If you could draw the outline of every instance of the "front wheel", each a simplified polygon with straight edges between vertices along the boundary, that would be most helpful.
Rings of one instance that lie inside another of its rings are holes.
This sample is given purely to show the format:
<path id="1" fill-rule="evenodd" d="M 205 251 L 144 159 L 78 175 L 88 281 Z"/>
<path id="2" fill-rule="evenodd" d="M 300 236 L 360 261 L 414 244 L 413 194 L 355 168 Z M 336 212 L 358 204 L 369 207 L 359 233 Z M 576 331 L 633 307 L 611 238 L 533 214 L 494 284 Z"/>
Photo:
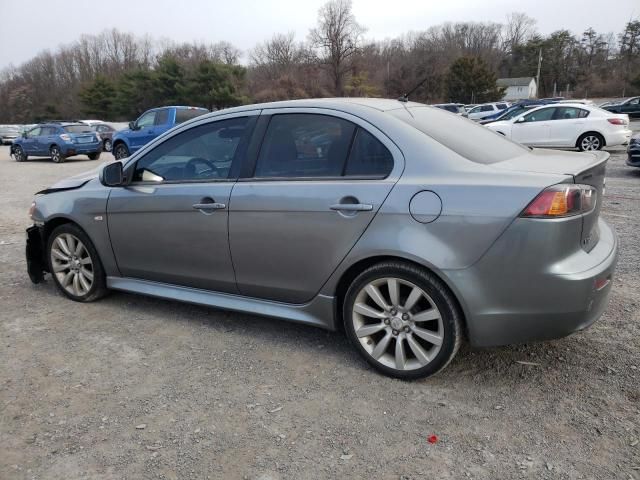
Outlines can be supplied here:
<path id="1" fill-rule="evenodd" d="M 125 158 L 129 156 L 129 152 L 127 146 L 123 143 L 118 143 L 114 148 L 114 156 L 116 160 L 120 160 Z"/>
<path id="2" fill-rule="evenodd" d="M 65 160 L 65 158 L 61 151 L 59 147 L 55 145 L 50 148 L 50 156 L 51 160 L 55 163 L 63 163 Z"/>
<path id="3" fill-rule="evenodd" d="M 94 153 L 88 154 L 88 158 L 91 160 L 98 160 L 100 158 L 101 154 L 100 152 L 98 152 Z"/>
<path id="4" fill-rule="evenodd" d="M 16 146 L 14 147 L 13 148 L 13 155 L 15 159 L 16 162 L 21 162 L 26 161 L 28 157 L 21 146 Z"/>
<path id="5" fill-rule="evenodd" d="M 586 151 L 597 151 L 602 149 L 604 145 L 604 139 L 600 134 L 596 133 L 586 133 L 580 137 L 577 143 L 578 149 L 583 152 Z"/>
<path id="6" fill-rule="evenodd" d="M 47 242 L 47 253 L 50 271 L 59 290 L 73 301 L 88 302 L 99 299 L 107 293 L 105 274 L 96 250 L 88 236 L 78 227 L 72 224 L 63 224 L 54 229 Z"/>
<path id="7" fill-rule="evenodd" d="M 445 368 L 456 354 L 462 339 L 461 314 L 452 295 L 440 280 L 430 273 L 416 266 L 399 262 L 386 262 L 369 267 L 353 281 L 346 294 L 343 309 L 345 329 L 351 342 L 368 363 L 386 375 L 403 379 L 415 379 L 430 376 Z"/>

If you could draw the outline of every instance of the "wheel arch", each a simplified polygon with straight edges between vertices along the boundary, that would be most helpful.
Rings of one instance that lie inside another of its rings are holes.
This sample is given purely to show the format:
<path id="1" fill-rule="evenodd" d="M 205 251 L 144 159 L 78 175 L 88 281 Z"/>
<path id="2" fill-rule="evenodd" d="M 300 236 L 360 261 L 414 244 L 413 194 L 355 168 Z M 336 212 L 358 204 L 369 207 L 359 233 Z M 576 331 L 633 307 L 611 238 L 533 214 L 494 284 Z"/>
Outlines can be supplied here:
<path id="1" fill-rule="evenodd" d="M 349 266 L 341 275 L 337 283 L 334 292 L 335 300 L 335 324 L 337 329 L 343 329 L 343 322 L 342 307 L 346 293 L 350 285 L 357 276 L 371 266 L 387 261 L 394 261 L 403 263 L 423 269 L 436 277 L 450 293 L 460 311 L 463 328 L 465 336 L 468 336 L 467 323 L 467 309 L 459 293 L 446 276 L 435 270 L 429 266 L 410 258 L 405 257 L 398 255 L 377 255 L 361 259 Z"/>
<path id="2" fill-rule="evenodd" d="M 575 148 L 579 148 L 579 145 L 582 138 L 590 134 L 599 136 L 602 140 L 602 147 L 606 146 L 606 140 L 605 136 L 601 133 L 595 130 L 589 130 L 579 135 L 575 143 Z"/>

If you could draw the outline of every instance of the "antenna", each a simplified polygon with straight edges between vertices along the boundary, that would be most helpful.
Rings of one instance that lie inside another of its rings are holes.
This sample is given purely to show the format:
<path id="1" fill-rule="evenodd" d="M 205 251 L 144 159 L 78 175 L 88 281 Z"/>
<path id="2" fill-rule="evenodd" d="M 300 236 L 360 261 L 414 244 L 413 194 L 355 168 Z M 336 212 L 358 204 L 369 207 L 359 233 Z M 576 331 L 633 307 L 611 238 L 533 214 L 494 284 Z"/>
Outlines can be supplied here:
<path id="1" fill-rule="evenodd" d="M 427 81 L 428 77 L 426 77 L 408 92 L 398 98 L 398 102 L 399 101 L 407 103 L 409 99 L 409 95 L 413 93 L 421 86 Z"/>

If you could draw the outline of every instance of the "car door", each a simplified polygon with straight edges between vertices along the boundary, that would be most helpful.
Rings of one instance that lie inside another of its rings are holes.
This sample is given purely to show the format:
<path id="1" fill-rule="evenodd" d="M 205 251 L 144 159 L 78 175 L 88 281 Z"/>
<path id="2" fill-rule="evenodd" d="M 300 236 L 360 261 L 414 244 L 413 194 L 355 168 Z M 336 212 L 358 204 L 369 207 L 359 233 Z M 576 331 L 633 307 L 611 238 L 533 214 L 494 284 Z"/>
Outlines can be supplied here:
<path id="1" fill-rule="evenodd" d="M 56 143 L 55 134 L 58 128 L 49 126 L 46 126 L 41 129 L 39 136 L 37 138 L 37 142 L 36 153 L 40 155 L 48 155 L 50 147 L 53 143 Z"/>
<path id="2" fill-rule="evenodd" d="M 555 107 L 549 107 L 533 111 L 517 119 L 513 124 L 512 129 L 512 140 L 516 141 L 525 145 L 534 146 L 546 146 L 549 142 L 549 132 L 551 120 L 555 111 Z"/>
<path id="3" fill-rule="evenodd" d="M 129 138 L 131 148 L 135 151 L 142 147 L 152 139 L 155 138 L 154 131 L 156 115 L 159 114 L 157 110 L 145 112 L 136 122 L 136 129 L 131 131 Z"/>
<path id="4" fill-rule="evenodd" d="M 626 114 L 630 116 L 640 116 L 640 97 L 636 97 L 631 99 L 621 106 L 621 113 Z"/>
<path id="5" fill-rule="evenodd" d="M 126 165 L 123 173 L 132 180 L 127 186 L 112 189 L 108 201 L 108 224 L 112 247 L 122 276 L 214 291 L 233 293 L 237 291 L 228 242 L 228 210 L 230 193 L 238 175 L 238 168 L 244 157 L 248 141 L 258 112 L 244 112 L 182 129 L 137 159 Z"/>
<path id="6" fill-rule="evenodd" d="M 359 118 L 344 113 L 321 109 L 279 109 L 262 116 L 256 130 L 266 129 L 261 147 L 255 157 L 255 167 L 244 172 L 232 192 L 229 222 L 230 245 L 239 291 L 248 296 L 298 304 L 310 301 L 367 228 L 402 171 L 403 159 L 399 150 L 384 134 Z"/>
<path id="7" fill-rule="evenodd" d="M 556 107 L 554 114 L 550 122 L 549 137 L 548 145 L 558 147 L 575 147 L 578 136 L 587 129 L 586 125 L 589 112 L 587 110 L 575 107 L 568 107 Z"/>
<path id="8" fill-rule="evenodd" d="M 21 143 L 23 150 L 28 154 L 36 154 L 38 150 L 38 138 L 43 127 L 36 127 L 28 131 Z"/>

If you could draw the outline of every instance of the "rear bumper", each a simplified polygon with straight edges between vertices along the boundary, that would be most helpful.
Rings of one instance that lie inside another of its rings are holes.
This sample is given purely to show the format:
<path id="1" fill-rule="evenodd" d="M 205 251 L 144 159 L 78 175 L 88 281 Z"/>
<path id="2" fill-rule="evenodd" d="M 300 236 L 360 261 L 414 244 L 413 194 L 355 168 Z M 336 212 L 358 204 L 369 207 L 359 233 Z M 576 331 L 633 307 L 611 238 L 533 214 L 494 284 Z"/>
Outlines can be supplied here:
<path id="1" fill-rule="evenodd" d="M 89 154 L 102 152 L 102 144 L 100 141 L 99 143 L 83 144 L 75 144 L 67 146 L 66 145 L 61 148 L 63 155 L 68 156 L 78 155 L 83 154 Z"/>
<path id="2" fill-rule="evenodd" d="M 633 132 L 629 129 L 625 129 L 623 130 L 617 131 L 613 133 L 608 134 L 605 140 L 607 146 L 613 146 L 629 144 L 628 143 Z"/>
<path id="3" fill-rule="evenodd" d="M 617 260 L 618 241 L 615 233 L 604 221 L 599 220 L 600 240 L 591 252 L 580 251 L 551 265 L 544 265 L 541 269 L 529 268 L 524 272 L 512 261 L 508 260 L 506 264 L 487 266 L 484 259 L 467 271 L 458 273 L 454 281 L 465 301 L 469 340 L 475 346 L 494 346 L 559 338 L 589 327 L 600 317 L 606 308 Z M 527 259 L 522 265 L 535 265 L 536 259 Z M 517 243 L 511 242 L 511 248 L 518 249 Z M 522 251 L 521 255 L 531 255 L 531 252 Z M 489 262 L 496 262 L 495 255 Z M 510 253 L 502 254 L 510 258 Z"/>

